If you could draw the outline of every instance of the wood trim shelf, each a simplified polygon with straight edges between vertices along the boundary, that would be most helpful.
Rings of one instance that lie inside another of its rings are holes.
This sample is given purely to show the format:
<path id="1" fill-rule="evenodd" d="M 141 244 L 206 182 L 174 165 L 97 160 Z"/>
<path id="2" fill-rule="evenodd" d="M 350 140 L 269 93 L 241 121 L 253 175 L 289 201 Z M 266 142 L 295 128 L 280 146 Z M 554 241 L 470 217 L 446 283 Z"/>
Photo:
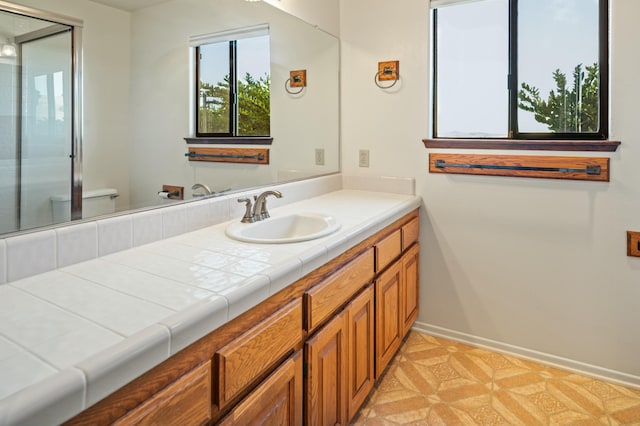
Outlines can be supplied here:
<path id="1" fill-rule="evenodd" d="M 583 157 L 536 156 L 497 155 L 461 154 L 449 154 L 429 153 L 429 173 L 438 173 L 465 174 L 500 176 L 542 178 L 578 180 L 599 181 L 609 182 L 609 158 Z"/>
<path id="2" fill-rule="evenodd" d="M 185 155 L 189 161 L 222 162 L 261 164 L 269 164 L 269 154 L 270 150 L 265 148 L 203 148 L 191 147 Z"/>
<path id="3" fill-rule="evenodd" d="M 273 137 L 267 136 L 255 136 L 239 137 L 185 137 L 184 139 L 187 144 L 220 144 L 253 145 L 271 145 L 273 141 Z"/>
<path id="4" fill-rule="evenodd" d="M 460 149 L 491 149 L 514 150 L 531 150 L 554 151 L 586 151 L 615 152 L 621 143 L 620 141 L 602 140 L 525 140 L 503 139 L 422 139 L 426 149 L 427 148 Z"/>

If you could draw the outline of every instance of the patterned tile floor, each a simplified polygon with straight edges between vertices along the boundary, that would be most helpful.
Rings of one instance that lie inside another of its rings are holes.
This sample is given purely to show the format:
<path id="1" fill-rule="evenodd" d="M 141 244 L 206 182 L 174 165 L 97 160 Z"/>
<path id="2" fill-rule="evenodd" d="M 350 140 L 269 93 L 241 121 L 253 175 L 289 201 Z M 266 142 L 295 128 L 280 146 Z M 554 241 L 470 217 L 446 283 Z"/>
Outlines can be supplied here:
<path id="1" fill-rule="evenodd" d="M 411 332 L 375 389 L 351 424 L 359 426 L 392 425 L 570 425 L 640 425 L 640 390 L 634 390 L 550 367 L 416 332 Z"/>

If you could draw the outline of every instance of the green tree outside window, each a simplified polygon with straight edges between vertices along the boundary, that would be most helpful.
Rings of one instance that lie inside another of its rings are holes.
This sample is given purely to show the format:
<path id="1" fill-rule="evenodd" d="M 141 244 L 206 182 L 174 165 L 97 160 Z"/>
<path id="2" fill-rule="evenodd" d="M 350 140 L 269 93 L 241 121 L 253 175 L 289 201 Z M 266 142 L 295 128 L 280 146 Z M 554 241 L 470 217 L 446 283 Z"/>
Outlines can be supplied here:
<path id="1" fill-rule="evenodd" d="M 599 127 L 599 68 L 597 62 L 591 66 L 583 67 L 581 63 L 575 67 L 573 73 L 573 83 L 568 87 L 567 76 L 558 69 L 552 74 L 557 87 L 549 93 L 547 100 L 542 99 L 539 89 L 524 82 L 521 85 L 521 89 L 518 94 L 519 101 L 518 105 L 520 109 L 534 113 L 535 121 L 547 125 L 551 132 L 568 133 L 598 132 Z"/>

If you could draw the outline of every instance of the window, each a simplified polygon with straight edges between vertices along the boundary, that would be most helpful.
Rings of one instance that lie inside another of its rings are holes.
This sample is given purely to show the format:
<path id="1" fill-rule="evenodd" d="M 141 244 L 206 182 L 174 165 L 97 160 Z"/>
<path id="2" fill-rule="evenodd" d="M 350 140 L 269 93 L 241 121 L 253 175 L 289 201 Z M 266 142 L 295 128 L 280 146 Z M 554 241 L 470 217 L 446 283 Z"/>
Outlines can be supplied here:
<path id="1" fill-rule="evenodd" d="M 195 45 L 196 83 L 196 137 L 268 137 L 270 133 L 270 65 L 268 28 L 263 26 L 191 38 Z"/>
<path id="2" fill-rule="evenodd" d="M 574 140 L 603 139 L 607 137 L 608 98 L 607 0 L 432 0 L 434 24 L 434 107 L 433 138 L 524 139 Z"/>

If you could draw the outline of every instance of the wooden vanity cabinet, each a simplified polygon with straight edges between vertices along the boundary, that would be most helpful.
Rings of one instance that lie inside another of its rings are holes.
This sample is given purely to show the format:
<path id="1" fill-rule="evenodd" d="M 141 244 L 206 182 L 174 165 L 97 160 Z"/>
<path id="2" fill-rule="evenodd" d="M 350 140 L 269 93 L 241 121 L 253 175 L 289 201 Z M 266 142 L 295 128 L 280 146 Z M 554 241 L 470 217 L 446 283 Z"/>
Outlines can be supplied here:
<path id="1" fill-rule="evenodd" d="M 369 285 L 338 314 L 318 331 L 315 335 L 308 339 L 305 345 L 306 385 L 306 425 L 347 425 L 373 387 L 375 379 L 374 372 L 374 299 L 373 286 Z"/>
<path id="2" fill-rule="evenodd" d="M 87 425 L 171 424 L 190 425 L 212 424 L 273 425 L 347 425 L 353 417 L 396 352 L 418 313 L 418 211 L 415 210 L 197 341 L 70 420 L 66 424 Z"/>
<path id="3" fill-rule="evenodd" d="M 419 218 L 417 214 L 375 245 L 377 278 L 375 284 L 376 316 L 376 378 L 380 377 L 390 361 L 396 353 L 418 314 L 418 292 L 419 278 L 418 274 L 419 256 Z"/>
<path id="4" fill-rule="evenodd" d="M 374 249 L 369 248 L 341 267 L 327 275 L 305 292 L 306 328 L 310 335 L 305 344 L 305 401 L 306 425 L 348 425 L 352 398 L 361 398 L 361 387 L 368 384 L 367 379 L 373 380 L 373 376 L 359 370 L 355 372 L 360 377 L 350 376 L 353 369 L 352 359 L 373 366 L 373 296 L 371 286 L 362 291 L 372 280 L 374 275 Z M 362 345 L 361 353 L 356 354 L 352 348 L 356 341 Z M 353 381 L 361 381 L 357 385 Z"/>
<path id="5" fill-rule="evenodd" d="M 418 315 L 418 270 L 419 246 L 416 242 L 400 258 L 381 274 L 378 277 L 375 284 L 376 288 L 376 380 L 381 375 L 399 348 L 404 338 Z"/>

